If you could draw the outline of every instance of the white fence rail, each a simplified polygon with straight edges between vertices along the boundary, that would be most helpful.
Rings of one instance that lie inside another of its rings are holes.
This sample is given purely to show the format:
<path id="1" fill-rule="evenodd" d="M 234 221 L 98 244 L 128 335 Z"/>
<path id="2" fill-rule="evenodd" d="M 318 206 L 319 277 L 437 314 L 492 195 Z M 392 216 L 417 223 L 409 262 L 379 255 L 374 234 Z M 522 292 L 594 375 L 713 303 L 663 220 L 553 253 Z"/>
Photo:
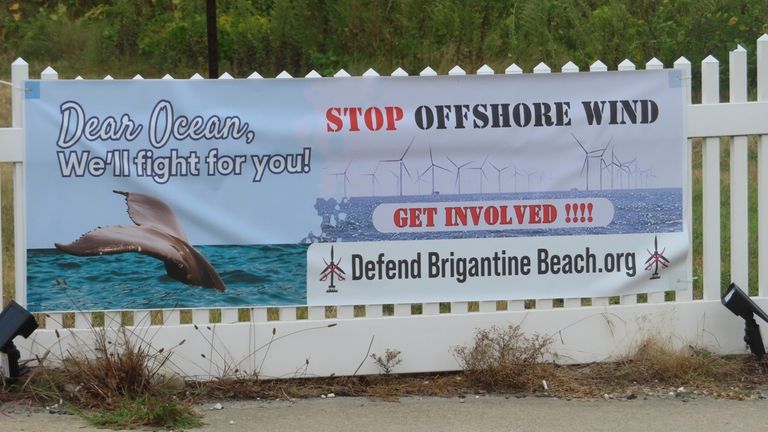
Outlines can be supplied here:
<path id="1" fill-rule="evenodd" d="M 662 337 L 679 346 L 691 344 L 723 353 L 745 352 L 742 321 L 720 305 L 721 279 L 721 138 L 726 136 L 730 144 L 730 278 L 744 289 L 749 288 L 749 273 L 758 271 L 757 303 L 768 307 L 768 259 L 759 260 L 758 269 L 749 269 L 749 242 L 758 241 L 758 257 L 768 257 L 768 73 L 768 34 L 757 40 L 757 101 L 748 101 L 747 51 L 738 46 L 729 56 L 729 102 L 720 102 L 719 62 L 711 56 L 701 61 L 701 104 L 691 104 L 691 62 L 681 57 L 673 66 L 683 71 L 687 102 L 687 203 L 692 202 L 692 147 L 702 138 L 702 199 L 703 251 L 695 251 L 702 255 L 702 294 L 693 296 L 693 275 L 679 279 L 673 292 L 611 298 L 496 301 L 323 307 L 237 308 L 117 312 L 113 311 L 49 312 L 42 327 L 28 341 L 20 340 L 24 358 L 77 350 L 88 352 L 94 336 L 93 325 L 112 330 L 124 324 L 129 332 L 154 347 L 175 350 L 171 362 L 184 376 L 207 377 L 255 373 L 263 377 L 321 376 L 379 372 L 367 357 L 371 353 L 383 354 L 386 349 L 399 349 L 403 361 L 394 372 L 417 372 L 454 370 L 459 367 L 452 353 L 453 347 L 470 343 L 476 328 L 519 324 L 525 332 L 552 335 L 555 360 L 566 363 L 600 361 L 621 356 L 647 336 Z M 23 81 L 28 79 L 28 65 L 21 58 L 12 64 L 13 128 L 0 129 L 0 162 L 14 163 L 15 295 L 17 302 L 26 304 L 24 173 L 24 129 L 23 114 Z M 758 238 L 749 238 L 749 177 L 748 156 L 749 136 L 757 136 L 757 209 Z M 41 72 L 40 79 L 59 79 L 52 67 Z M 609 69 L 599 60 L 589 67 L 591 74 Z M 578 67 L 570 61 L 561 68 L 561 73 L 579 72 Z M 532 73 L 550 73 L 552 68 L 541 62 Z M 617 69 L 634 70 L 636 65 L 625 59 Z M 664 68 L 656 58 L 644 65 L 648 69 Z M 524 73 L 514 64 L 505 69 L 506 74 Z M 688 227 L 693 227 L 689 204 L 684 215 Z M 456 65 L 448 74 L 461 75 L 466 72 Z M 437 73 L 427 66 L 419 75 L 432 76 Z M 476 74 L 496 73 L 485 65 Z M 333 76 L 350 76 L 343 68 Z M 378 76 L 371 68 L 362 76 Z M 293 78 L 284 71 L 277 79 Z M 407 75 L 399 67 L 392 75 Z M 306 78 L 320 77 L 314 70 Z M 257 72 L 247 78 L 262 79 Z M 219 79 L 232 79 L 227 73 Z"/>

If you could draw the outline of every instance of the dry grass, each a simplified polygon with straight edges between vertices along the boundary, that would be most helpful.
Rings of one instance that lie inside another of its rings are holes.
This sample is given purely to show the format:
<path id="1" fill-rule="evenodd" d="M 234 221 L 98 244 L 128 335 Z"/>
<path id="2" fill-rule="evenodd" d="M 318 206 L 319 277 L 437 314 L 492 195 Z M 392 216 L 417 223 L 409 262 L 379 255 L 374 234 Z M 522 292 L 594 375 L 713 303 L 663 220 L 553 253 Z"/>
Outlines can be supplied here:
<path id="1" fill-rule="evenodd" d="M 476 331 L 472 346 L 462 346 L 455 348 L 454 352 L 469 381 L 489 391 L 529 391 L 540 386 L 541 380 L 545 378 L 550 366 L 542 363 L 544 356 L 548 354 L 552 339 L 538 335 L 526 336 L 518 326 L 509 326 L 504 328 L 494 326 L 488 329 L 480 329 Z"/>
<path id="2" fill-rule="evenodd" d="M 549 351 L 550 342 L 546 337 L 525 335 L 518 327 L 512 326 L 507 328 L 494 327 L 477 331 L 475 339 L 470 346 L 455 348 L 456 357 L 465 368 L 462 372 L 423 375 L 385 375 L 354 377 L 306 378 L 285 380 L 225 379 L 190 384 L 189 390 L 197 399 L 278 399 L 315 398 L 332 393 L 338 396 L 355 396 L 394 401 L 403 396 L 461 397 L 467 394 L 491 393 L 524 396 L 552 396 L 567 399 L 627 398 L 669 396 L 670 390 L 685 389 L 685 395 L 675 393 L 675 397 L 694 397 L 702 395 L 734 399 L 755 398 L 768 389 L 768 374 L 765 367 L 750 356 L 719 356 L 707 351 L 691 348 L 673 349 L 669 343 L 655 338 L 644 339 L 631 354 L 617 361 L 582 365 L 564 366 L 542 361 Z"/>
<path id="3" fill-rule="evenodd" d="M 262 380 L 255 378 L 225 378 L 176 386 L 167 386 L 157 379 L 159 372 L 172 354 L 172 349 L 166 352 L 152 352 L 140 344 L 132 344 L 125 330 L 110 333 L 97 328 L 97 349 L 87 355 L 62 353 L 61 367 L 54 369 L 39 367 L 13 387 L 0 386 L 0 402 L 27 400 L 43 404 L 64 402 L 93 424 L 108 427 L 138 427 L 189 428 L 200 424 L 199 418 L 192 410 L 192 403 L 213 399 L 277 399 L 316 398 L 330 395 L 364 397 L 380 400 L 395 401 L 405 396 L 464 397 L 469 394 L 495 393 L 522 396 L 548 396 L 566 399 L 582 399 L 662 397 L 689 398 L 701 395 L 735 399 L 748 399 L 760 396 L 768 389 L 768 374 L 766 366 L 747 356 L 724 357 L 693 348 L 673 349 L 669 342 L 652 338 L 641 341 L 632 354 L 615 362 L 565 366 L 544 361 L 549 351 L 551 341 L 545 337 L 525 334 L 516 326 L 478 330 L 471 345 L 454 349 L 457 359 L 466 370 L 454 373 L 406 375 L 385 374 L 372 376 Z"/>
<path id="4" fill-rule="evenodd" d="M 116 330 L 94 329 L 94 348 L 83 353 L 66 352 L 60 366 L 55 368 L 39 367 L 34 369 L 22 387 L 42 401 L 64 399 L 81 408 L 114 408 L 123 403 L 124 399 L 137 399 L 143 397 L 165 396 L 163 387 L 157 385 L 160 372 L 172 354 L 171 350 L 154 351 L 143 344 L 135 342 L 126 329 L 122 328 Z"/>

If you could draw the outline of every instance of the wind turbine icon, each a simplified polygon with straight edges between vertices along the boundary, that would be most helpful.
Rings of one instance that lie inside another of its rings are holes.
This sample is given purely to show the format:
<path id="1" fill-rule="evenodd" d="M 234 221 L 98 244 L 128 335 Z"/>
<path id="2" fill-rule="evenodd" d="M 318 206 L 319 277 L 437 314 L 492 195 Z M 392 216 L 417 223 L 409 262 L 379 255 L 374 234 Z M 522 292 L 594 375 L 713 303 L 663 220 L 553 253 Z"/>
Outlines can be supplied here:
<path id="1" fill-rule="evenodd" d="M 491 162 L 488 163 L 497 171 L 498 179 L 498 192 L 501 193 L 501 181 L 502 171 L 503 171 L 509 168 L 509 166 L 507 166 L 500 168 L 496 166 Z"/>
<path id="2" fill-rule="evenodd" d="M 379 162 L 397 162 L 399 165 L 399 176 L 398 180 L 399 190 L 399 195 L 402 196 L 403 194 L 403 170 L 405 170 L 409 178 L 411 178 L 411 175 L 404 163 L 404 159 L 406 155 L 410 149 L 414 141 L 415 137 L 411 139 L 411 140 L 405 151 L 403 152 L 402 156 L 398 159 L 383 160 Z"/>
<path id="3" fill-rule="evenodd" d="M 338 177 L 338 176 L 342 176 L 343 177 L 343 181 L 344 197 L 347 197 L 347 184 L 351 184 L 351 183 L 348 176 L 348 171 L 351 165 L 351 161 L 350 161 L 344 170 L 340 172 L 334 173 L 331 175 Z"/>
<path id="4" fill-rule="evenodd" d="M 432 195 L 435 195 L 435 167 L 444 170 L 442 171 L 450 172 L 446 167 L 441 166 L 434 163 L 432 150 L 430 145 L 429 150 L 430 166 L 424 170 L 422 174 L 419 176 L 420 178 L 429 171 L 431 171 Z"/>
<path id="5" fill-rule="evenodd" d="M 457 173 L 456 177 L 455 186 L 456 189 L 458 194 L 461 194 L 461 169 L 474 162 L 470 161 L 460 165 L 457 165 L 453 160 L 446 156 L 446 157 L 449 161 L 456 169 L 456 173 Z"/>
<path id="6" fill-rule="evenodd" d="M 589 160 L 598 158 L 602 160 L 605 153 L 613 138 L 611 138 L 604 148 L 600 148 L 593 150 L 587 150 L 586 148 L 574 134 L 571 134 L 579 146 L 584 152 L 585 156 L 580 175 L 587 173 L 585 177 L 586 183 L 586 190 L 589 190 Z M 602 184 L 602 172 L 600 169 L 600 181 Z"/>
<path id="7" fill-rule="evenodd" d="M 484 167 L 486 164 L 488 160 L 488 156 L 487 155 L 479 167 L 472 167 L 468 169 L 474 170 L 478 170 L 481 174 L 480 179 L 480 192 L 482 195 L 483 191 L 483 179 L 489 180 L 485 172 Z"/>

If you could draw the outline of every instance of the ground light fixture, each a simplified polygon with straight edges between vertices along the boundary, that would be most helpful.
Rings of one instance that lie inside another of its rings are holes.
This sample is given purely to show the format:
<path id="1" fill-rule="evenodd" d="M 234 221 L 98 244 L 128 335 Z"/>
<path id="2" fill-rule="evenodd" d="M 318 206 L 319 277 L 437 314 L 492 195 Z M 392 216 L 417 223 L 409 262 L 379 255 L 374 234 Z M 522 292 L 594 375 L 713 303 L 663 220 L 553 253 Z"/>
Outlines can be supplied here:
<path id="1" fill-rule="evenodd" d="M 14 344 L 13 339 L 17 336 L 22 336 L 27 339 L 37 327 L 38 329 L 38 324 L 33 315 L 13 300 L 5 307 L 0 315 L 0 352 L 7 354 L 8 368 L 6 372 L 10 380 L 14 380 L 24 374 L 28 368 L 19 366 L 20 353 Z"/>
<path id="2" fill-rule="evenodd" d="M 753 354 L 760 360 L 766 353 L 758 325 L 754 317 L 755 314 L 768 323 L 768 315 L 743 291 L 734 283 L 731 283 L 728 289 L 721 299 L 722 304 L 732 312 L 745 320 L 745 332 L 744 339 Z"/>

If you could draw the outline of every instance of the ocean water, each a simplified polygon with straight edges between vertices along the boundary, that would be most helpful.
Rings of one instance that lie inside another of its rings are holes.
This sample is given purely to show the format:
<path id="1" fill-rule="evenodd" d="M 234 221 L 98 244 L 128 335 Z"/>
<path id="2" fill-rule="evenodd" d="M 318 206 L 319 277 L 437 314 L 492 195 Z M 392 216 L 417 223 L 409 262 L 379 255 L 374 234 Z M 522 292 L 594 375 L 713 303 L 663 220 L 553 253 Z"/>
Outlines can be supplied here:
<path id="1" fill-rule="evenodd" d="M 133 253 L 87 257 L 74 256 L 52 249 L 28 250 L 28 309 L 35 312 L 46 311 L 138 309 L 214 307 L 238 307 L 264 305 L 306 305 L 306 256 L 307 244 L 289 244 L 291 245 L 196 246 L 219 273 L 227 288 L 225 292 L 185 284 L 168 277 L 161 261 L 144 255 Z"/>
<path id="2" fill-rule="evenodd" d="M 679 188 L 611 191 L 574 191 L 507 194 L 364 197 L 354 197 L 338 201 L 334 199 L 317 199 L 316 207 L 321 223 L 322 232 L 310 235 L 294 244 L 202 246 L 196 247 L 219 272 L 227 288 L 226 292 L 187 285 L 166 276 L 163 263 L 157 259 L 133 253 L 94 257 L 77 257 L 54 249 L 28 250 L 28 309 L 35 312 L 48 311 L 270 306 L 306 304 L 306 251 L 310 242 L 333 242 L 500 237 L 678 232 L 683 230 L 682 209 L 682 192 Z M 576 199 L 601 196 L 610 200 L 614 207 L 614 219 L 608 226 L 555 229 L 494 231 L 406 233 L 380 233 L 373 226 L 370 216 L 377 205 L 389 202 L 474 201 L 556 199 L 561 198 Z"/>
<path id="3" fill-rule="evenodd" d="M 322 218 L 322 233 L 318 236 L 311 236 L 303 240 L 308 242 L 321 241 L 370 241 L 463 238 L 553 236 L 611 234 L 680 232 L 683 226 L 682 190 L 678 188 L 650 189 L 595 191 L 572 191 L 525 193 L 504 193 L 418 196 L 354 197 L 337 201 L 333 199 L 318 199 L 315 207 Z M 436 202 L 505 201 L 560 199 L 576 200 L 595 197 L 609 199 L 614 207 L 614 220 L 605 227 L 584 227 L 578 228 L 501 230 L 404 233 L 379 233 L 373 225 L 371 215 L 376 207 L 382 203 Z"/>

